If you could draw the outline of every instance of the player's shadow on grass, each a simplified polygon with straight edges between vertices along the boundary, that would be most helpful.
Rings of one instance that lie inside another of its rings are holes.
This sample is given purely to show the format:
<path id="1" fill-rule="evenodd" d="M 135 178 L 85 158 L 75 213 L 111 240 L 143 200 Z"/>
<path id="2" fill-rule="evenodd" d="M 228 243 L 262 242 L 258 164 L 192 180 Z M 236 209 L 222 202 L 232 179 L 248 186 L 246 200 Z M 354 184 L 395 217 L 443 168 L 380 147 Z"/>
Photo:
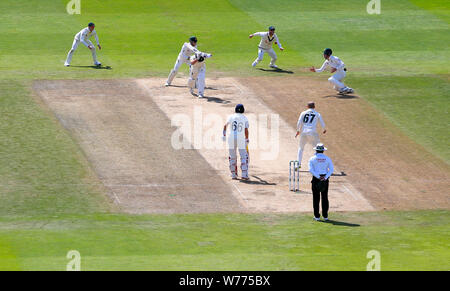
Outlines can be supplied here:
<path id="1" fill-rule="evenodd" d="M 272 183 L 262 179 L 260 177 L 253 175 L 252 174 L 252 178 L 257 179 L 255 180 L 240 180 L 241 183 L 249 184 L 264 185 L 277 185 L 276 183 Z"/>
<path id="2" fill-rule="evenodd" d="M 112 67 L 108 66 L 93 66 L 95 65 L 87 66 L 75 66 L 71 65 L 71 67 L 86 68 L 99 69 L 108 70 L 112 70 Z"/>
<path id="3" fill-rule="evenodd" d="M 290 74 L 294 74 L 294 72 L 293 71 L 285 70 L 284 70 L 280 68 L 275 69 L 274 67 L 274 69 L 270 69 L 258 68 L 260 70 L 266 72 L 283 73 Z"/>
<path id="4" fill-rule="evenodd" d="M 340 221 L 333 220 L 329 219 L 331 220 L 325 221 L 322 223 L 326 223 L 338 226 L 353 227 L 360 227 L 360 224 L 349 223 Z"/>
<path id="5" fill-rule="evenodd" d="M 329 98 L 346 99 L 354 99 L 359 98 L 358 96 L 349 94 L 336 94 L 332 95 L 328 95 L 323 97 L 324 98 Z"/>

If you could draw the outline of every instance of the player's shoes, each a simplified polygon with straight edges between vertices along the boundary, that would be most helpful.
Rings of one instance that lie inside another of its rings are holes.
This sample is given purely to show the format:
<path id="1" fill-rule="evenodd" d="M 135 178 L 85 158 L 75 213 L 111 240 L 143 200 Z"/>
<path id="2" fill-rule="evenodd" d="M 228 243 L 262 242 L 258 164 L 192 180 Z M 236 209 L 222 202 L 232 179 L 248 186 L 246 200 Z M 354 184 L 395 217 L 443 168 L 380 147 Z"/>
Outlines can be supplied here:
<path id="1" fill-rule="evenodd" d="M 252 64 L 252 67 L 254 67 L 258 64 L 257 63 L 255 60 Z"/>
<path id="2" fill-rule="evenodd" d="M 171 85 L 167 82 L 163 85 L 166 87 L 170 86 Z"/>
<path id="3" fill-rule="evenodd" d="M 354 91 L 352 88 L 348 87 L 347 88 L 346 93 L 349 94 L 353 93 Z"/>
<path id="4" fill-rule="evenodd" d="M 242 180 L 247 180 L 245 181 L 249 180 L 249 177 L 242 177 Z"/>
<path id="5" fill-rule="evenodd" d="M 300 171 L 301 165 L 299 165 L 299 166 L 295 168 L 295 171 Z"/>
<path id="6" fill-rule="evenodd" d="M 278 66 L 274 64 L 269 65 L 270 68 L 273 68 L 278 69 Z"/>
<path id="7" fill-rule="evenodd" d="M 198 97 L 199 98 L 204 98 L 204 95 L 203 94 L 199 94 Z"/>
<path id="8" fill-rule="evenodd" d="M 344 88 L 339 89 L 338 93 L 339 91 L 339 94 L 346 94 L 347 92 L 348 87 L 344 87 Z"/>
<path id="9" fill-rule="evenodd" d="M 197 96 L 197 94 L 195 94 L 193 89 L 191 87 L 190 92 L 190 94 L 194 96 Z"/>
<path id="10" fill-rule="evenodd" d="M 328 218 L 324 218 L 324 221 L 329 221 L 329 219 Z"/>
<path id="11" fill-rule="evenodd" d="M 320 221 L 320 217 L 318 218 L 314 217 L 315 222 L 316 221 Z"/>
<path id="12" fill-rule="evenodd" d="M 100 67 L 102 64 L 99 62 L 95 62 L 94 65 L 98 67 Z"/>
<path id="13" fill-rule="evenodd" d="M 69 67 L 71 65 L 67 63 L 64 64 L 65 67 Z"/>

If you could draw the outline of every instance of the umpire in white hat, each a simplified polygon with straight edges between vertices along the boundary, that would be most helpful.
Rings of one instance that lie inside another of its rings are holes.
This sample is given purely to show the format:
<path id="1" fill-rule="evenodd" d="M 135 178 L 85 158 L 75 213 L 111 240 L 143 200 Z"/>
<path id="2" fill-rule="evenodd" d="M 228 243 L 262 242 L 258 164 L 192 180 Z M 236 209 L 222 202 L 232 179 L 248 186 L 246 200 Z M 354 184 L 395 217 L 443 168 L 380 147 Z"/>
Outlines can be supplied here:
<path id="1" fill-rule="evenodd" d="M 316 153 L 309 161 L 309 170 L 313 177 L 311 182 L 312 184 L 314 218 L 316 221 L 320 221 L 320 202 L 322 199 L 322 216 L 326 222 L 328 218 L 329 203 L 328 198 L 329 178 L 332 174 L 334 169 L 333 164 L 330 158 L 324 154 L 324 151 L 327 150 L 322 143 L 318 143 L 314 149 Z"/>

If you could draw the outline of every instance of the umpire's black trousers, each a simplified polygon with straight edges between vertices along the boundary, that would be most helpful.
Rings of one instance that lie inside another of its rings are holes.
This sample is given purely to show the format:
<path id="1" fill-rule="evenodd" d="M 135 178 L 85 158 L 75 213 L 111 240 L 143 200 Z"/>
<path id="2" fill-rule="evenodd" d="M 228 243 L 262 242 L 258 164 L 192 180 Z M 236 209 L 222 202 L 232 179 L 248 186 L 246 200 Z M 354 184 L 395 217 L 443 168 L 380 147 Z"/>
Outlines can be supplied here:
<path id="1" fill-rule="evenodd" d="M 329 203 L 328 198 L 329 179 L 322 181 L 313 176 L 313 178 L 311 182 L 312 184 L 313 201 L 314 215 L 316 218 L 320 218 L 320 208 L 319 210 L 320 203 L 321 198 L 322 200 L 322 215 L 324 218 L 328 218 Z"/>

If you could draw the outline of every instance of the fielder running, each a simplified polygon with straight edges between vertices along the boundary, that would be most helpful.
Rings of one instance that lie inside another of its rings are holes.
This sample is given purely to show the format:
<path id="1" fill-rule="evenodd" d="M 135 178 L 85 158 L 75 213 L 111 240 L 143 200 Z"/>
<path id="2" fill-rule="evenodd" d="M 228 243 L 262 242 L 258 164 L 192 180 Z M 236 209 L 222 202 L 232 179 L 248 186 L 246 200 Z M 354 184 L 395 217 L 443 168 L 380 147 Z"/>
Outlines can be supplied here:
<path id="1" fill-rule="evenodd" d="M 201 52 L 197 52 L 192 56 L 190 58 L 190 76 L 188 81 L 188 85 L 191 94 L 195 96 L 194 89 L 197 84 L 198 91 L 198 95 L 197 93 L 198 98 L 204 98 L 205 78 L 206 69 L 205 60 L 207 58 L 209 58 L 213 55 Z"/>
<path id="2" fill-rule="evenodd" d="M 238 104 L 235 108 L 235 114 L 229 116 L 228 120 L 224 127 L 223 132 L 223 138 L 226 139 L 227 131 L 227 127 L 230 126 L 230 130 L 228 135 L 229 163 L 231 174 L 232 179 L 237 179 L 237 157 L 236 150 L 238 150 L 240 155 L 241 162 L 242 180 L 249 180 L 248 174 L 249 154 L 248 156 L 249 129 L 249 123 L 247 117 L 243 114 L 245 110 L 243 104 Z"/>
<path id="3" fill-rule="evenodd" d="M 95 66 L 101 66 L 101 63 L 97 59 L 96 50 L 94 44 L 88 39 L 94 36 L 99 50 L 103 47 L 99 44 L 99 39 L 95 29 L 95 24 L 91 22 L 87 27 L 83 29 L 75 35 L 72 47 L 69 52 L 66 60 L 64 66 L 69 67 L 72 59 L 73 54 L 78 47 L 80 43 L 84 44 L 87 48 L 91 50 L 93 60 Z"/>
<path id="4" fill-rule="evenodd" d="M 314 66 L 310 68 L 310 71 L 315 72 L 321 72 L 325 70 L 329 65 L 331 68 L 331 73 L 335 73 L 327 80 L 334 85 L 334 89 L 338 91 L 341 94 L 347 94 L 355 92 L 352 88 L 345 86 L 342 80 L 345 78 L 347 69 L 346 70 L 344 62 L 337 57 L 332 55 L 332 51 L 330 48 L 326 48 L 323 53 L 325 60 L 321 68 L 319 69 L 315 69 Z"/>
<path id="5" fill-rule="evenodd" d="M 198 53 L 197 46 L 197 37 L 193 36 L 189 38 L 189 43 L 185 42 L 182 47 L 179 54 L 174 66 L 169 75 L 167 80 L 165 84 L 165 86 L 170 86 L 178 71 L 181 65 L 184 63 L 190 66 L 190 57 L 196 53 Z"/>
<path id="6" fill-rule="evenodd" d="M 320 121 L 323 130 L 323 134 L 326 134 L 325 124 L 322 117 L 320 113 L 315 110 L 315 102 L 308 102 L 307 107 L 308 109 L 302 112 L 299 117 L 297 124 L 297 131 L 295 137 L 300 136 L 298 154 L 299 169 L 301 166 L 302 158 L 305 145 L 308 143 L 314 146 L 320 142 L 319 135 L 316 130 L 317 125 L 317 121 Z"/>
<path id="7" fill-rule="evenodd" d="M 249 38 L 253 38 L 255 36 L 260 36 L 261 40 L 258 47 L 258 56 L 256 60 L 252 64 L 253 68 L 262 60 L 265 53 L 267 53 L 271 57 L 271 61 L 269 66 L 272 68 L 279 68 L 275 63 L 277 59 L 277 56 L 275 52 L 272 47 L 273 43 L 277 44 L 280 50 L 283 51 L 284 49 L 279 41 L 277 36 L 275 33 L 275 26 L 270 26 L 268 32 L 257 32 L 253 34 L 249 35 Z"/>

